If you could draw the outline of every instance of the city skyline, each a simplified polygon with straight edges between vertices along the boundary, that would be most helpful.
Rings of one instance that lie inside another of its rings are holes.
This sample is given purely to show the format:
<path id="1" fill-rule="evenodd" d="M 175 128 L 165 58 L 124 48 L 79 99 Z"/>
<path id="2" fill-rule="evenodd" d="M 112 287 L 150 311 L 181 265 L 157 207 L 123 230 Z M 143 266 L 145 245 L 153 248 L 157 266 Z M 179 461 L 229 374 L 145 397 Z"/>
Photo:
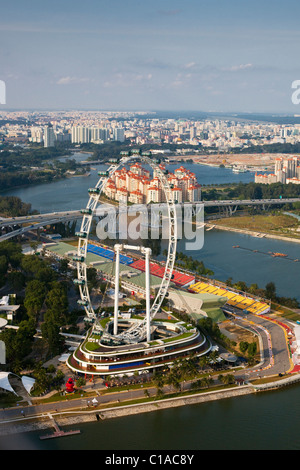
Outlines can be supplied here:
<path id="1" fill-rule="evenodd" d="M 300 114 L 300 106 L 292 103 L 292 82 L 300 78 L 300 68 L 296 61 L 298 46 L 300 40 L 297 22 L 300 5 L 293 0 L 282 3 L 278 1 L 251 2 L 251 7 L 234 0 L 225 2 L 189 0 L 183 4 L 177 0 L 160 2 L 155 0 L 148 4 L 134 0 L 125 3 L 118 0 L 111 2 L 88 0 L 83 7 L 78 0 L 59 2 L 55 0 L 48 5 L 32 0 L 30 9 L 18 0 L 13 0 L 2 9 L 4 13 L 0 22 L 1 64 L 0 79 L 5 82 L 7 94 L 6 105 L 0 105 L 0 109 L 67 109 L 190 110 L 212 112 L 262 112 Z"/>

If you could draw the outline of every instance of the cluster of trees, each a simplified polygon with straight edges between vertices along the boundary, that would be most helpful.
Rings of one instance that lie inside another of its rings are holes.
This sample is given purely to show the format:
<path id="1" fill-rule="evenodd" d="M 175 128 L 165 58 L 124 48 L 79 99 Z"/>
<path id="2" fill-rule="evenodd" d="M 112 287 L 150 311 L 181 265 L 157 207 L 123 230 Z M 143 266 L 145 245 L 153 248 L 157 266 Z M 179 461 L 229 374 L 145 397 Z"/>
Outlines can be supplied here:
<path id="1" fill-rule="evenodd" d="M 12 149 L 4 149 L 0 154 L 0 165 L 5 169 L 11 169 L 35 166 L 40 166 L 43 162 L 54 158 L 71 154 L 71 152 L 65 149 L 57 148 L 58 147 L 45 148 L 41 146 L 37 146 L 32 148 L 27 148 L 19 147 L 17 150 L 15 147 L 11 150 Z"/>
<path id="2" fill-rule="evenodd" d="M 218 354 L 215 350 L 208 355 L 203 356 L 199 358 L 192 354 L 187 359 L 178 359 L 170 369 L 162 374 L 161 372 L 155 372 L 152 379 L 154 384 L 157 389 L 157 398 L 160 398 L 163 394 L 163 387 L 167 385 L 171 386 L 175 392 L 181 391 L 182 383 L 188 380 L 194 379 L 199 374 L 199 370 L 206 366 L 209 366 L 216 361 Z M 214 382 L 213 378 L 209 376 L 205 376 L 192 382 L 191 387 L 193 390 L 210 387 Z M 235 378 L 233 374 L 222 374 L 217 377 L 219 381 L 225 384 L 231 384 L 235 383 Z"/>
<path id="3" fill-rule="evenodd" d="M 28 355 L 33 351 L 34 337 L 39 326 L 41 329 L 43 341 L 46 346 L 46 354 L 52 356 L 61 353 L 64 348 L 64 340 L 60 333 L 62 326 L 73 320 L 68 308 L 68 284 L 59 278 L 59 274 L 55 272 L 48 261 L 42 259 L 35 255 L 22 255 L 21 246 L 12 242 L 2 242 L 0 246 L 0 278 L 3 284 L 7 283 L 17 289 L 18 293 L 17 302 L 21 305 L 16 318 L 19 330 L 5 329 L 0 335 L 0 339 L 5 342 L 7 359 L 13 371 L 17 371 Z"/>
<path id="4" fill-rule="evenodd" d="M 289 143 L 272 143 L 272 144 L 251 145 L 251 146 L 246 148 L 240 149 L 234 149 L 234 153 L 245 153 L 249 154 L 254 153 L 279 153 L 294 154 L 300 153 L 300 144 L 298 143 L 293 144 Z"/>
<path id="5" fill-rule="evenodd" d="M 11 372 L 18 373 L 22 370 L 24 362 L 24 358 L 30 354 L 32 350 L 32 346 L 36 332 L 36 326 L 34 321 L 28 319 L 20 322 L 18 330 L 10 329 L 5 329 L 0 335 L 0 340 L 4 341 L 6 349 L 6 357 L 7 363 L 9 363 L 11 367 Z"/>
<path id="6" fill-rule="evenodd" d="M 300 304 L 296 298 L 290 298 L 286 297 L 278 296 L 276 292 L 276 286 L 274 282 L 270 282 L 266 284 L 265 288 L 259 288 L 255 282 L 249 286 L 243 281 L 239 281 L 233 284 L 232 278 L 228 278 L 226 282 L 226 286 L 232 287 L 238 290 L 249 293 L 256 296 L 270 300 L 284 306 L 295 309 L 300 308 Z"/>
<path id="7" fill-rule="evenodd" d="M 32 364 L 33 370 L 32 375 L 35 380 L 34 388 L 31 393 L 34 396 L 39 396 L 44 393 L 51 390 L 55 390 L 60 391 L 64 384 L 65 380 L 63 372 L 60 370 L 56 370 L 56 368 L 52 365 L 46 368 L 42 366 L 41 361 L 36 364 Z"/>
<path id="8" fill-rule="evenodd" d="M 20 266 L 22 258 L 22 251 L 21 246 L 15 243 L 6 241 L 0 244 L 0 287 L 6 284 L 9 268 L 11 272 L 17 271 Z"/>
<path id="9" fill-rule="evenodd" d="M 78 165 L 74 159 L 69 159 L 63 162 L 59 161 L 57 158 L 62 156 L 71 155 L 71 151 L 62 146 L 57 146 L 49 148 L 45 148 L 39 145 L 28 148 L 5 148 L 0 154 L 0 165 L 2 169 L 0 176 L 0 186 L 1 190 L 6 190 L 14 187 L 39 183 L 49 182 L 56 178 L 64 177 L 67 170 L 77 170 Z M 87 169 L 80 167 L 79 173 L 84 173 Z"/>
<path id="10" fill-rule="evenodd" d="M 31 213 L 31 204 L 22 202 L 20 198 L 13 196 L 0 196 L 0 215 L 4 217 L 14 217 L 23 216 L 27 215 Z"/>
<path id="11" fill-rule="evenodd" d="M 58 177 L 58 175 L 54 172 L 47 170 L 36 170 L 38 171 L 24 170 L 25 171 L 18 170 L 20 171 L 15 171 L 1 172 L 0 177 L 0 187 L 2 191 L 7 190 L 11 188 L 16 187 L 27 185 L 43 183 L 49 182 Z"/>
<path id="12" fill-rule="evenodd" d="M 157 393 L 158 395 L 162 393 L 162 389 L 164 385 L 169 385 L 173 387 L 176 391 L 180 391 L 181 387 L 181 382 L 195 376 L 198 372 L 198 360 L 193 354 L 189 358 L 185 359 L 179 359 L 175 361 L 171 369 L 167 372 L 163 374 L 159 372 L 155 372 L 153 376 L 153 382 L 157 389 Z"/>
<path id="13" fill-rule="evenodd" d="M 85 150 L 93 153 L 91 160 L 97 160 L 106 161 L 111 158 L 119 158 L 122 151 L 128 151 L 132 149 L 132 143 L 128 140 L 122 143 L 118 141 L 110 141 L 100 145 L 92 143 L 85 144 L 81 144 L 81 148 Z M 189 144 L 152 144 L 145 144 L 136 146 L 145 152 L 154 149 L 164 150 L 162 149 L 170 150 L 170 155 L 176 155 L 176 149 L 191 149 Z M 196 146 L 196 150 L 202 149 L 202 145 Z"/>
<path id="14" fill-rule="evenodd" d="M 241 341 L 239 344 L 239 348 L 243 355 L 247 353 L 249 357 L 253 358 L 256 355 L 257 351 L 257 344 L 254 342 L 250 343 L 246 341 Z"/>
<path id="15" fill-rule="evenodd" d="M 189 256 L 181 252 L 177 252 L 176 255 L 176 261 L 175 263 L 177 266 L 193 272 L 196 274 L 210 276 L 214 274 L 215 273 L 211 270 L 205 267 L 204 263 L 201 261 L 197 260 L 191 256 Z M 163 251 L 164 256 L 167 256 L 167 250 Z"/>
<path id="16" fill-rule="evenodd" d="M 249 183 L 243 183 L 231 184 L 230 187 L 217 187 L 203 188 L 202 194 L 203 200 L 220 200 L 247 199 L 245 200 L 254 199 L 279 199 L 281 195 L 284 198 L 294 198 L 300 196 L 300 189 L 299 185 L 291 184 L 284 184 L 280 183 L 264 184 L 251 182 Z"/>
<path id="17" fill-rule="evenodd" d="M 199 320 L 197 326 L 198 324 L 199 329 L 203 331 L 205 335 L 210 337 L 216 341 L 217 343 L 222 344 L 226 347 L 230 347 L 231 343 L 231 341 L 226 336 L 222 334 L 217 323 L 213 321 L 210 317 L 204 317 Z"/>
<path id="18" fill-rule="evenodd" d="M 59 222 L 50 226 L 47 230 L 48 233 L 52 233 L 59 234 L 64 238 L 66 238 L 71 237 L 75 235 L 77 221 L 76 220 L 72 222 L 71 221 L 65 222 Z"/>

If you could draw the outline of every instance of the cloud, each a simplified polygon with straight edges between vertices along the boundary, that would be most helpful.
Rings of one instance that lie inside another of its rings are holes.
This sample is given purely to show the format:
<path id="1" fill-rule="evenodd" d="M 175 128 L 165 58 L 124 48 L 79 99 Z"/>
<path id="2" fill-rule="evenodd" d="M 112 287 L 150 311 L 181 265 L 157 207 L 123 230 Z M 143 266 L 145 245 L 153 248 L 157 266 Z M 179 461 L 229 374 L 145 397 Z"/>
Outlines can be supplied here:
<path id="1" fill-rule="evenodd" d="M 243 64 L 235 65 L 228 67 L 223 68 L 224 71 L 231 71 L 233 72 L 247 69 L 252 68 L 253 68 L 253 64 L 249 63 L 247 64 Z"/>
<path id="2" fill-rule="evenodd" d="M 84 78 L 72 77 L 69 76 L 65 77 L 61 77 L 56 83 L 56 84 L 61 85 L 66 85 L 84 83 L 88 82 L 91 80 L 88 78 Z"/>
<path id="3" fill-rule="evenodd" d="M 195 62 L 191 62 L 186 64 L 185 64 L 184 68 L 189 69 L 195 67 L 196 63 Z"/>

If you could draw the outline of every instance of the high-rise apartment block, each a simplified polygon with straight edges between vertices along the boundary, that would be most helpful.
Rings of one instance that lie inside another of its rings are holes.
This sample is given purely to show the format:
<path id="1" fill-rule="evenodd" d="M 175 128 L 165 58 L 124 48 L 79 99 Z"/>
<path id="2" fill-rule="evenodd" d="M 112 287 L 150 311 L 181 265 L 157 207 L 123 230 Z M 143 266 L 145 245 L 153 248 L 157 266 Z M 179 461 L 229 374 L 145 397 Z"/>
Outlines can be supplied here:
<path id="1" fill-rule="evenodd" d="M 42 129 L 38 127 L 32 127 L 30 131 L 31 132 L 31 136 L 29 140 L 34 143 L 42 143 L 44 138 L 44 134 Z"/>
<path id="2" fill-rule="evenodd" d="M 294 184 L 300 184 L 300 158 L 296 156 L 289 158 L 285 158 L 281 157 L 275 159 L 275 170 L 273 174 L 255 174 L 255 183 L 260 183 L 269 184 L 279 182 L 285 184 L 293 183 Z"/>
<path id="3" fill-rule="evenodd" d="M 165 202 L 165 194 L 161 186 L 160 180 L 155 170 L 151 180 L 150 173 L 142 167 L 140 163 L 131 164 L 129 171 L 125 168 L 115 171 L 114 175 L 109 179 L 103 194 L 110 199 L 116 200 L 120 202 L 140 204 L 154 202 L 156 203 Z M 172 192 L 174 196 L 174 200 L 179 203 L 184 202 L 193 202 L 201 200 L 201 186 L 198 184 L 196 175 L 182 166 L 173 172 L 166 175 Z M 166 172 L 164 164 L 159 166 L 162 171 Z"/>
<path id="4" fill-rule="evenodd" d="M 125 140 L 125 133 L 124 129 L 120 127 L 115 127 L 113 131 L 113 136 L 115 141 L 124 142 Z"/>
<path id="5" fill-rule="evenodd" d="M 80 144 L 83 143 L 98 143 L 108 141 L 110 138 L 110 132 L 108 128 L 95 127 L 75 126 L 71 128 L 71 142 Z"/>
<path id="6" fill-rule="evenodd" d="M 55 146 L 55 139 L 56 141 L 54 130 L 52 126 L 46 126 L 44 129 L 44 147 L 46 148 Z"/>

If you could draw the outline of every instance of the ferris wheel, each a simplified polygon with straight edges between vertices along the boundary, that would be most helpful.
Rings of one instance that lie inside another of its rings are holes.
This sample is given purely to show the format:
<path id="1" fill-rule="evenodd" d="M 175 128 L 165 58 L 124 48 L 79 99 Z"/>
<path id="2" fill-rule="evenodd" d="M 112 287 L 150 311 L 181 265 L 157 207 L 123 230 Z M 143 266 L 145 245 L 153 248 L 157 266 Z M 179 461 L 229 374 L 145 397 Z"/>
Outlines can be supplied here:
<path id="1" fill-rule="evenodd" d="M 121 158 L 118 160 L 110 160 L 111 165 L 107 171 L 100 171 L 98 174 L 100 177 L 95 187 L 89 189 L 89 199 L 86 208 L 81 211 L 83 215 L 80 231 L 75 234 L 78 236 L 78 243 L 77 254 L 73 259 L 77 264 L 77 278 L 73 282 L 79 286 L 80 297 L 79 304 L 84 307 L 88 319 L 95 322 L 96 327 L 104 332 L 104 329 L 98 321 L 91 301 L 87 279 L 87 266 L 86 261 L 88 250 L 90 232 L 93 218 L 96 214 L 97 208 L 99 204 L 101 195 L 109 180 L 119 168 L 138 160 L 147 164 L 155 171 L 165 196 L 168 221 L 168 252 L 163 276 L 155 298 L 149 308 L 148 317 L 145 321 L 134 324 L 124 333 L 118 334 L 116 328 L 111 336 L 114 342 L 134 343 L 145 340 L 148 331 L 148 341 L 149 339 L 149 323 L 159 311 L 163 301 L 167 295 L 171 280 L 176 256 L 177 240 L 177 225 L 176 202 L 174 199 L 174 194 L 166 176 L 166 172 L 159 166 L 159 162 L 151 157 L 151 152 L 141 152 L 139 149 L 128 152 L 121 152 Z M 115 298 L 119 290 L 115 289 Z M 119 251 L 121 245 L 116 245 Z M 115 302 L 115 310 L 117 304 L 118 298 Z M 116 324 L 116 310 L 114 321 Z M 106 332 L 106 337 L 111 335 Z M 148 273 L 148 283 L 149 281 L 149 271 Z"/>

